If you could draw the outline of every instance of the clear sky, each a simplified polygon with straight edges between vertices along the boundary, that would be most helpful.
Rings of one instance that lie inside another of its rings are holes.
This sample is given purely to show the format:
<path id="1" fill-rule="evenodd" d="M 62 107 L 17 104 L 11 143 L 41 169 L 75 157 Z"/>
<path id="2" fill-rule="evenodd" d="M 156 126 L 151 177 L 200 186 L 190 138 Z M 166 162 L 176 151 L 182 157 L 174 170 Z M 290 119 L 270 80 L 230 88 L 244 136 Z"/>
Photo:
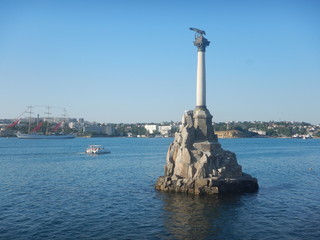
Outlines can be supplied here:
<path id="1" fill-rule="evenodd" d="M 303 121 L 320 124 L 319 102 L 320 98 L 320 1 L 306 0 L 235 1 L 227 0 L 180 1 L 166 0 L 157 1 L 123 0 L 96 1 L 68 0 L 43 0 L 35 1 L 0 0 L 0 118 L 15 118 L 30 105 L 49 105 L 65 107 L 70 117 L 82 117 L 90 121 L 121 123 L 179 121 L 184 111 L 195 108 L 197 48 L 193 46 L 194 34 L 187 28 L 194 27 L 206 30 L 206 36 L 211 43 L 206 52 L 207 84 L 207 106 L 213 116 L 214 122 L 227 121 L 274 121 L 282 120 Z"/>

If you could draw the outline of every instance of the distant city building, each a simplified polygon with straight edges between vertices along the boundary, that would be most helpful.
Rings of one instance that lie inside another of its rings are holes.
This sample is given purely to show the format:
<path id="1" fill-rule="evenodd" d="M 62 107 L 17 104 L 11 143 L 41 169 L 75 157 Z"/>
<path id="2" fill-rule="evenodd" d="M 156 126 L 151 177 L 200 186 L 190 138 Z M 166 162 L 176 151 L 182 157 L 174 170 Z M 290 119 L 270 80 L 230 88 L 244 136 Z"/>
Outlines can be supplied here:
<path id="1" fill-rule="evenodd" d="M 70 119 L 62 117 L 53 117 L 55 118 L 51 118 L 52 122 L 70 122 Z"/>
<path id="2" fill-rule="evenodd" d="M 81 125 L 77 122 L 69 122 L 68 124 L 69 128 L 78 130 L 81 129 Z"/>
<path id="3" fill-rule="evenodd" d="M 172 135 L 171 134 L 171 131 L 172 127 L 170 126 L 160 126 L 158 127 L 158 131 L 159 131 L 161 135 L 168 136 Z"/>
<path id="4" fill-rule="evenodd" d="M 99 125 L 95 124 L 89 125 L 85 124 L 87 125 L 84 125 L 83 130 L 84 133 L 90 133 L 101 134 L 105 134 L 110 135 L 110 136 L 114 134 L 114 128 L 113 126 L 109 124 L 105 125 Z"/>
<path id="5" fill-rule="evenodd" d="M 13 136 L 14 135 L 14 131 L 9 129 L 4 128 L 0 128 L 0 137 L 7 136 Z"/>
<path id="6" fill-rule="evenodd" d="M 255 128 L 249 128 L 248 131 L 256 133 L 262 136 L 265 136 L 266 135 L 266 131 L 259 130 Z"/>
<path id="7" fill-rule="evenodd" d="M 108 124 L 104 126 L 105 128 L 105 133 L 110 136 L 114 134 L 115 132 L 114 126 L 110 124 Z"/>
<path id="8" fill-rule="evenodd" d="M 14 121 L 12 120 L 1 120 L 0 123 L 0 137 L 6 136 L 10 136 L 14 135 L 14 131 L 9 128 L 7 128 L 8 125 Z"/>
<path id="9" fill-rule="evenodd" d="M 147 130 L 149 134 L 153 134 L 153 133 L 158 131 L 158 126 L 156 125 L 146 125 L 144 126 L 146 130 Z"/>

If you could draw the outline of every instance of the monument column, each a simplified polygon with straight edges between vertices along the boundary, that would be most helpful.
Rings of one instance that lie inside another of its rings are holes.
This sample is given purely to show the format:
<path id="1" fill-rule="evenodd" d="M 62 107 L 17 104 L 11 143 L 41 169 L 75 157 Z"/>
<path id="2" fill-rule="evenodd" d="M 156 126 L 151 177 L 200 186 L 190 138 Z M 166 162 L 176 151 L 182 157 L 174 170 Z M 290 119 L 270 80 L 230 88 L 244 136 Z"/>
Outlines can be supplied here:
<path id="1" fill-rule="evenodd" d="M 207 45 L 208 47 L 210 43 L 202 34 L 195 37 L 194 45 L 198 48 L 197 72 L 197 83 L 196 102 L 196 106 L 199 107 L 206 107 L 206 78 L 205 57 L 205 52 Z"/>
<path id="2" fill-rule="evenodd" d="M 205 35 L 205 31 L 199 29 L 193 28 L 189 29 L 195 31 L 195 38 L 194 45 L 198 48 L 197 58 L 198 56 L 197 63 L 197 75 L 196 98 L 196 108 L 194 112 L 194 126 L 196 130 L 196 141 L 200 142 L 207 141 L 211 142 L 213 141 L 217 141 L 217 138 L 214 132 L 212 124 L 212 116 L 208 110 L 206 106 L 206 77 L 205 58 L 205 54 L 206 48 L 211 43 L 202 35 Z"/>

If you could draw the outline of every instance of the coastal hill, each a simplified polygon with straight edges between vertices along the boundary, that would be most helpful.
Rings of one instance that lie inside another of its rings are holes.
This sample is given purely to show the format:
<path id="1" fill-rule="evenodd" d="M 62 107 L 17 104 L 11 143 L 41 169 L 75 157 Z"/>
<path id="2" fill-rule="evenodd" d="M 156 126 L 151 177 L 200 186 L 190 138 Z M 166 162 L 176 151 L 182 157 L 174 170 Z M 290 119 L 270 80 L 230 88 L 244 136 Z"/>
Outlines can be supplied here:
<path id="1" fill-rule="evenodd" d="M 262 137 L 289 138 L 291 137 L 296 138 L 300 138 L 308 136 L 311 137 L 320 137 L 320 125 L 313 125 L 309 123 L 303 122 L 283 121 L 277 122 L 273 121 L 267 122 L 256 121 L 252 122 L 245 121 L 245 122 L 236 121 L 232 122 L 224 122 L 214 123 L 214 129 L 219 138 L 239 138 Z"/>
<path id="2" fill-rule="evenodd" d="M 257 133 L 247 131 L 233 130 L 226 130 L 224 131 L 215 131 L 215 133 L 218 137 L 219 138 L 244 138 L 259 137 L 263 137 Z"/>

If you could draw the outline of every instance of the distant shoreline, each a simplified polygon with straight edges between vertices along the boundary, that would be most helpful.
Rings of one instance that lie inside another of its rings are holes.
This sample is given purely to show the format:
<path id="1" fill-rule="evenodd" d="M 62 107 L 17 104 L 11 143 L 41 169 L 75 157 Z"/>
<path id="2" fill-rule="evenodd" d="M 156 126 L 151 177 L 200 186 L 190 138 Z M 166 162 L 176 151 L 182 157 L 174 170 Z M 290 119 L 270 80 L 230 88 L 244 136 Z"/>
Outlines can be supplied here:
<path id="1" fill-rule="evenodd" d="M 215 131 L 215 133 L 218 137 L 219 139 L 228 138 L 282 138 L 289 139 L 294 138 L 296 137 L 284 136 L 269 136 L 265 135 L 253 134 L 252 132 L 235 130 L 228 130 L 224 131 Z M 314 136 L 311 138 L 320 138 L 320 137 Z M 302 139 L 301 137 L 299 138 L 295 138 L 298 139 Z"/>

